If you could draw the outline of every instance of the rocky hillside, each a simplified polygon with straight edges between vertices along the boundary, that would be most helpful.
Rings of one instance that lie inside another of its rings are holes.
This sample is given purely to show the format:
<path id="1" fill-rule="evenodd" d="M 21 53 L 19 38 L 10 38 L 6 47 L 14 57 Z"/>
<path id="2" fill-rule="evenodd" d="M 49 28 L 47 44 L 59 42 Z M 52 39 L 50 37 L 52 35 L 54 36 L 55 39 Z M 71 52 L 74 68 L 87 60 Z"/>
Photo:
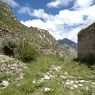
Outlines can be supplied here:
<path id="1" fill-rule="evenodd" d="M 77 55 L 77 43 L 74 42 L 66 38 L 65 38 L 61 40 L 58 40 L 58 43 L 63 46 L 63 47 L 68 49 L 72 54 L 73 55 L 76 57 Z"/>
<path id="2" fill-rule="evenodd" d="M 17 42 L 21 41 L 22 40 L 27 40 L 29 42 L 35 47 L 42 50 L 42 49 L 47 48 L 56 48 L 58 45 L 54 37 L 51 36 L 48 31 L 40 29 L 40 30 L 33 28 L 29 28 L 23 25 L 19 22 L 15 16 L 16 15 L 13 15 L 11 7 L 5 3 L 0 3 L 0 43 L 2 43 L 2 40 L 5 39 L 13 39 Z"/>
<path id="3" fill-rule="evenodd" d="M 57 45 L 56 41 L 55 40 L 48 32 L 44 30 L 40 30 L 33 28 L 29 28 L 23 25 L 16 19 L 15 15 L 13 15 L 11 7 L 5 3 L 0 3 L 0 36 L 4 37 L 5 35 L 5 37 L 8 36 L 15 38 L 15 39 L 19 38 L 23 39 L 28 40 L 33 43 L 37 42 L 36 43 L 36 45 L 43 46 L 48 46 L 48 47 L 53 45 Z"/>
<path id="4" fill-rule="evenodd" d="M 60 44 L 68 48 L 71 48 L 77 50 L 77 43 L 74 42 L 66 38 L 65 38 L 61 40 L 58 40 L 59 44 Z"/>
<path id="5" fill-rule="evenodd" d="M 17 43 L 19 43 L 21 41 L 28 41 L 32 46 L 36 48 L 42 53 L 49 55 L 57 55 L 63 57 L 67 59 L 68 58 L 72 58 L 72 55 L 70 54 L 70 50 L 69 52 L 66 48 L 64 48 L 58 44 L 58 43 L 55 39 L 48 31 L 41 29 L 39 29 L 31 27 L 30 28 L 25 26 L 20 23 L 12 12 L 12 9 L 8 4 L 4 3 L 0 3 L 0 42 L 1 44 L 4 39 L 5 39 L 9 40 L 7 39 L 11 39 L 13 40 Z"/>

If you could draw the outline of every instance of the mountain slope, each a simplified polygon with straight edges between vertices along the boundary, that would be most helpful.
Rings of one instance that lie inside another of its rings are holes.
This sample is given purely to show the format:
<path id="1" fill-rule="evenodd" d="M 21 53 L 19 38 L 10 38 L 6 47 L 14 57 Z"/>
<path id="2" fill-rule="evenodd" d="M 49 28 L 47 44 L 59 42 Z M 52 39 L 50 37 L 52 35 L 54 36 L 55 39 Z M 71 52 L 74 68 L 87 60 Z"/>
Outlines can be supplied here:
<path id="1" fill-rule="evenodd" d="M 51 46 L 52 44 L 55 45 L 57 44 L 55 40 L 47 31 L 43 30 L 38 30 L 33 28 L 29 28 L 21 24 L 16 18 L 13 14 L 12 11 L 11 7 L 5 3 L 0 3 L 0 29 L 3 30 L 5 29 L 6 34 L 8 31 L 10 34 L 14 34 L 14 36 L 18 36 L 19 34 L 19 36 L 28 40 L 32 42 L 35 42 L 40 45 L 45 44 L 43 45 L 48 44 L 48 46 Z"/>
<path id="2" fill-rule="evenodd" d="M 58 40 L 58 43 L 63 46 L 63 47 L 69 49 L 67 50 L 71 53 L 71 57 L 72 55 L 75 59 L 77 56 L 77 44 L 74 42 L 66 38 L 62 39 L 64 40 Z"/>
<path id="3" fill-rule="evenodd" d="M 15 40 L 15 41 L 17 44 L 22 41 L 28 41 L 33 47 L 38 49 L 38 51 L 44 54 L 51 55 L 56 55 L 62 57 L 64 57 L 64 59 L 69 60 L 73 58 L 74 56 L 73 57 L 70 51 L 68 51 L 68 49 L 61 46 L 56 40 L 48 31 L 41 29 L 39 29 L 31 27 L 27 27 L 23 25 L 20 23 L 12 12 L 12 9 L 8 4 L 0 2 L 0 45 L 4 39 L 10 39 Z"/>
<path id="4" fill-rule="evenodd" d="M 58 40 L 59 44 L 60 44 L 68 48 L 71 48 L 77 50 L 77 44 L 74 42 L 66 38 L 65 38 L 61 40 Z"/>
<path id="5" fill-rule="evenodd" d="M 30 42 L 28 43 L 32 44 L 32 46 L 36 48 L 42 52 L 47 54 L 60 55 L 61 55 L 63 58 L 64 54 L 65 49 L 61 48 L 60 46 L 52 35 L 51 34 L 50 35 L 48 31 L 41 29 L 36 29 L 32 27 L 29 27 L 31 28 L 25 26 L 20 23 L 12 12 L 12 10 L 10 6 L 8 4 L 0 2 L 0 43 L 2 43 L 3 39 L 12 39 L 16 41 L 18 44 L 19 42 L 24 40 Z"/>

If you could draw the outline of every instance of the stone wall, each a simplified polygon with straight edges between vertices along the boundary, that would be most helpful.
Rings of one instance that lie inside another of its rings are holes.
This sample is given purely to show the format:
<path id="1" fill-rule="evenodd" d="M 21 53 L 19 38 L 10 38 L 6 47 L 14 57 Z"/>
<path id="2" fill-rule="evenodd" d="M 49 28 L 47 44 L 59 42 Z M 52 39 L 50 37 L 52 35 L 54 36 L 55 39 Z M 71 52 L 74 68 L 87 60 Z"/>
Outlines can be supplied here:
<path id="1" fill-rule="evenodd" d="M 88 28 L 83 30 L 79 32 L 78 37 L 78 55 L 77 53 L 78 59 L 88 61 L 95 61 L 95 24 L 92 25 L 88 27 Z"/>

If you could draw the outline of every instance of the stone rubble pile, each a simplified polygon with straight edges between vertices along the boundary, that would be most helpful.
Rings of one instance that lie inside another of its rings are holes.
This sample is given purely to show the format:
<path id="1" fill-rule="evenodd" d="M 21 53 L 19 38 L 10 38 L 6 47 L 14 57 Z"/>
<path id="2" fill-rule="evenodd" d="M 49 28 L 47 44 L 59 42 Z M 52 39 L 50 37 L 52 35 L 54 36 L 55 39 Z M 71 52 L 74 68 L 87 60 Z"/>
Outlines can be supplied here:
<path id="1" fill-rule="evenodd" d="M 16 76 L 16 79 L 19 80 L 23 79 L 24 77 L 24 75 L 23 70 L 27 68 L 25 64 L 20 61 L 13 59 L 15 58 L 11 58 L 9 57 L 4 55 L 0 55 L 0 72 L 1 76 L 4 72 L 5 75 Z M 8 79 L 2 80 L 4 79 L 0 80 L 0 82 L 1 80 L 0 85 L 6 87 L 9 85 L 9 81 L 7 81 L 12 79 Z"/>

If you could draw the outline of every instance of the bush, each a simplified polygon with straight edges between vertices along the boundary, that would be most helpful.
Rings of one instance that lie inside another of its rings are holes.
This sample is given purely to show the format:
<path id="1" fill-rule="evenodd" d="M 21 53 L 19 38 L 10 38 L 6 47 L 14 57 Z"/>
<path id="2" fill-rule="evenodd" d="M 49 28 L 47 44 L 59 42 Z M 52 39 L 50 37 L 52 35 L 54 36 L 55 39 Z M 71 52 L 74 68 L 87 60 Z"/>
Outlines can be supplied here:
<path id="1" fill-rule="evenodd" d="M 26 62 L 30 62 L 31 60 L 35 60 L 35 59 L 38 54 L 37 50 L 30 45 L 32 44 L 28 44 L 30 43 L 23 41 L 25 42 L 21 42 L 18 47 L 18 58 L 23 61 Z"/>
<path id="2" fill-rule="evenodd" d="M 31 60 L 35 60 L 35 59 L 38 54 L 37 49 L 33 48 L 31 44 L 30 45 L 27 41 L 23 41 L 17 44 L 16 45 L 15 41 L 8 39 L 7 39 L 3 41 L 2 44 L 2 51 L 5 55 L 12 56 L 13 56 L 19 59 L 20 60 L 22 60 L 24 62 L 30 62 Z"/>
<path id="3" fill-rule="evenodd" d="M 14 54 L 16 46 L 15 42 L 12 40 L 7 39 L 3 41 L 2 44 L 2 50 L 4 54 L 10 56 L 14 56 Z"/>

